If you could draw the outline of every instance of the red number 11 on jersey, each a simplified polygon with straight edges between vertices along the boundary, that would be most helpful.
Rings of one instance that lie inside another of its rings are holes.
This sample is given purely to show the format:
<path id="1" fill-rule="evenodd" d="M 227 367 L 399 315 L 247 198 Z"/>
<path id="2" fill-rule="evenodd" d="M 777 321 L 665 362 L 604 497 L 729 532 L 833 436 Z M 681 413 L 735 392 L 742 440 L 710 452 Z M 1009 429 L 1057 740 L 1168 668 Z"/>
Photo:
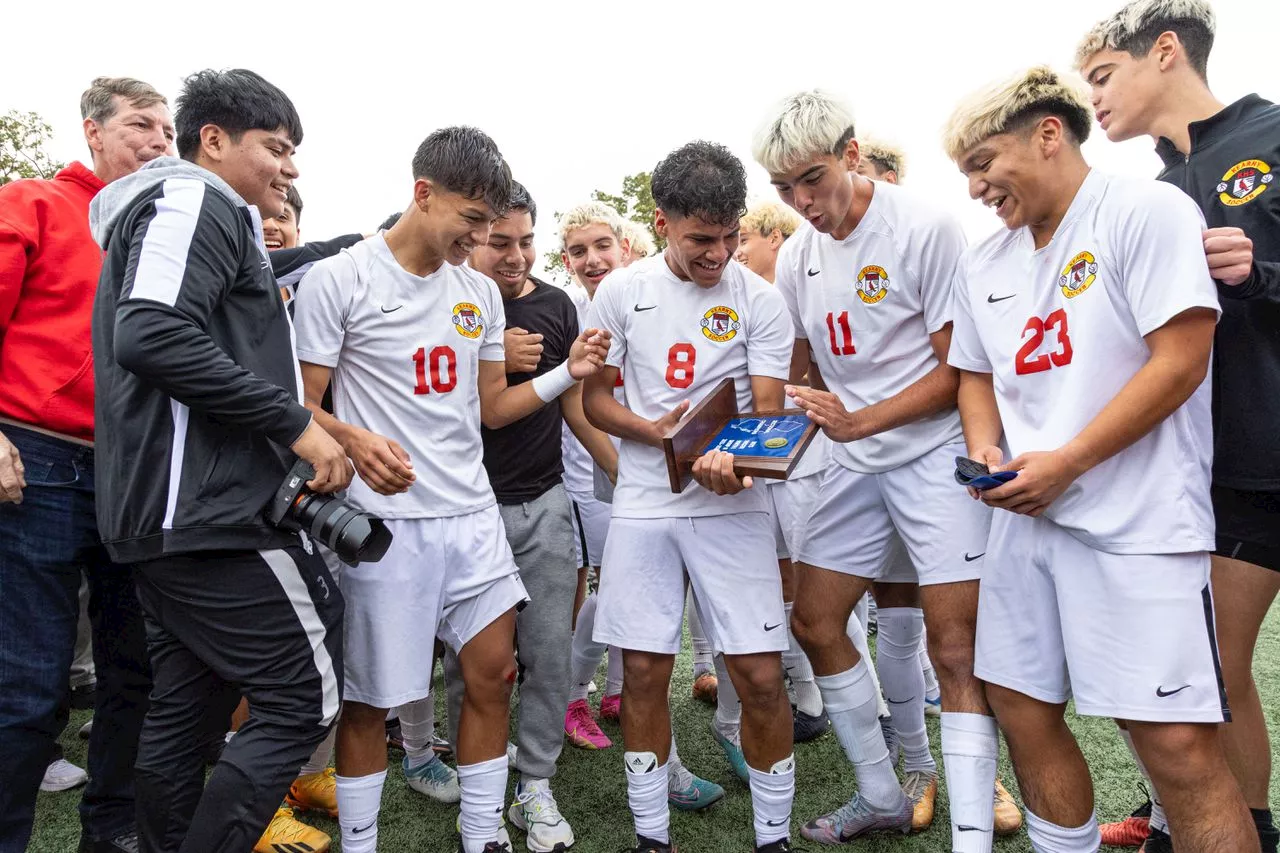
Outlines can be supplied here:
<path id="1" fill-rule="evenodd" d="M 829 312 L 826 318 L 826 322 L 829 333 L 831 350 L 834 355 L 845 356 L 857 354 L 853 342 L 848 310 L 845 310 L 837 317 L 833 312 Z M 840 337 L 837 341 L 837 324 L 839 325 Z"/>

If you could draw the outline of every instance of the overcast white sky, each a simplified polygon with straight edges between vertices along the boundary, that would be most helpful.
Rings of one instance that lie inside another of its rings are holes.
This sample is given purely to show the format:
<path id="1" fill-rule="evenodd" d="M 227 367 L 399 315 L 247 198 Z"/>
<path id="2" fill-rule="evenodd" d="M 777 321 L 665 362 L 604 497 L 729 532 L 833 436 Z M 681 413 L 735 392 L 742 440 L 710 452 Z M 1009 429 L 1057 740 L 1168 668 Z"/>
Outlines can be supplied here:
<path id="1" fill-rule="evenodd" d="M 248 67 L 287 91 L 302 116 L 306 136 L 298 154 L 304 239 L 372 229 L 388 214 L 406 207 L 411 193 L 410 159 L 421 138 L 437 127 L 462 123 L 478 125 L 492 135 L 539 205 L 538 254 L 556 247 L 554 213 L 586 199 L 592 189 L 619 190 L 623 175 L 652 168 L 671 148 L 702 137 L 728 145 L 746 164 L 753 197 L 774 198 L 766 175 L 750 158 L 751 133 L 771 103 L 792 91 L 818 86 L 847 97 L 854 104 L 858 133 L 889 138 L 908 151 L 907 184 L 934 192 L 976 238 L 999 227 L 996 218 L 967 197 L 963 179 L 939 149 L 939 131 L 957 100 L 980 85 L 1038 62 L 1068 69 L 1075 45 L 1093 23 L 1116 10 L 1122 0 L 1030 0 L 851 2 L 564 2 L 451 2 L 271 3 L 226 0 L 213 4 L 14 3 L 5 11 L 6 46 L 0 53 L 0 108 L 39 111 L 56 130 L 52 155 L 65 161 L 85 157 L 77 99 L 94 75 L 126 75 L 145 79 L 174 99 L 184 75 L 202 68 Z M 1218 32 L 1209 81 L 1225 103 L 1254 90 L 1273 100 L 1280 97 L 1280 73 L 1266 44 L 1270 0 L 1217 0 Z M 1154 176 L 1159 164 L 1148 139 L 1113 145 L 1098 132 L 1085 148 L 1093 165 L 1112 171 Z"/>

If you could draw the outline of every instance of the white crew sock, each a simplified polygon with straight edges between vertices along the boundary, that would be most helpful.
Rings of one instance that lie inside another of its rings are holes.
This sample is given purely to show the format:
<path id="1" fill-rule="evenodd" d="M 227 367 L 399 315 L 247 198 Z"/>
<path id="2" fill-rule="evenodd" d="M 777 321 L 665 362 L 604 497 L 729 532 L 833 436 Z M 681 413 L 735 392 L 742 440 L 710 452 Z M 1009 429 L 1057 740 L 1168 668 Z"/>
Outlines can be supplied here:
<path id="1" fill-rule="evenodd" d="M 426 764 L 434 755 L 431 746 L 434 733 L 435 713 L 434 698 L 430 694 L 423 699 L 403 704 L 397 708 L 400 723 L 406 761 L 409 768 L 416 768 Z"/>
<path id="2" fill-rule="evenodd" d="M 973 713 L 944 712 L 941 717 L 941 742 L 949 796 L 953 853 L 990 853 L 992 849 L 994 818 L 993 792 L 996 779 L 999 745 L 997 725 L 994 717 Z M 961 826 L 976 828 L 962 830 Z"/>
<path id="3" fill-rule="evenodd" d="M 624 658 L 622 649 L 611 644 L 608 648 L 608 664 L 605 691 L 604 696 L 616 696 L 622 693 L 624 682 Z"/>
<path id="4" fill-rule="evenodd" d="M 579 611 L 576 626 L 573 635 L 571 657 L 572 677 L 569 699 L 570 703 L 587 698 L 589 683 L 595 676 L 607 648 L 605 644 L 595 642 L 592 637 L 597 607 L 597 594 L 592 593 L 585 600 Z"/>
<path id="5" fill-rule="evenodd" d="M 626 772 L 628 801 L 634 820 L 636 834 L 665 844 L 669 842 L 669 808 L 667 799 L 668 785 L 668 764 L 658 765 L 656 754 L 649 752 L 625 752 L 624 757 Z"/>
<path id="6" fill-rule="evenodd" d="M 797 710 L 810 716 L 818 716 L 822 711 L 821 694 L 813 680 L 814 676 L 810 662 L 798 642 L 790 625 L 794 602 L 784 602 L 784 611 L 786 619 L 789 645 L 787 650 L 782 655 L 783 666 L 794 690 Z"/>
<path id="7" fill-rule="evenodd" d="M 378 829 L 377 823 L 383 786 L 388 772 L 384 770 L 378 773 L 361 777 L 336 776 L 336 794 L 338 806 L 342 848 L 345 853 L 374 853 L 377 847 Z"/>
<path id="8" fill-rule="evenodd" d="M 891 722 L 898 736 L 904 760 L 903 771 L 937 772 L 936 763 L 930 752 L 928 735 L 924 719 L 924 679 L 918 663 L 918 652 L 923 626 L 923 612 L 917 608 L 880 608 L 877 641 L 877 667 L 889 709 Z"/>
<path id="9" fill-rule="evenodd" d="M 1082 826 L 1074 828 L 1061 827 L 1039 817 L 1027 809 L 1026 814 L 1026 824 L 1028 836 L 1034 853 L 1096 853 L 1101 845 L 1101 837 L 1095 814 L 1091 815 L 1089 820 Z"/>
<path id="10" fill-rule="evenodd" d="M 790 836 L 789 827 L 795 791 L 795 767 L 794 754 L 773 765 L 770 771 L 762 771 L 748 766 L 749 784 L 752 800 L 754 828 L 757 848 Z"/>
<path id="11" fill-rule="evenodd" d="M 693 655 L 693 673 L 695 678 L 705 672 L 711 671 L 713 667 L 712 659 L 714 652 L 709 641 L 693 598 L 692 589 L 686 595 L 686 608 Z"/>
<path id="12" fill-rule="evenodd" d="M 824 705 L 839 740 L 855 771 L 860 795 L 874 808 L 881 811 L 889 811 L 898 807 L 904 795 L 892 766 L 876 713 L 875 688 L 866 659 L 859 661 L 852 669 L 831 676 L 817 676 L 815 680 L 823 696 Z"/>
<path id="13" fill-rule="evenodd" d="M 927 637 L 927 627 L 922 632 L 918 656 L 920 667 L 924 677 L 926 698 L 935 700 L 940 697 L 940 688 L 935 669 L 928 654 Z"/>
<path id="14" fill-rule="evenodd" d="M 335 721 L 330 727 L 329 731 L 299 772 L 299 777 L 320 773 L 327 769 L 333 756 L 334 744 L 336 736 L 337 725 Z"/>
<path id="15" fill-rule="evenodd" d="M 1144 764 L 1135 747 L 1130 732 L 1126 729 L 1120 729 L 1119 732 L 1121 737 L 1133 758 L 1137 767 L 1147 783 L 1152 804 L 1150 819 L 1150 826 L 1168 834 L 1168 827 L 1167 818 L 1157 790 L 1147 771 Z"/>
<path id="16" fill-rule="evenodd" d="M 877 717 L 886 718 L 890 716 L 890 711 L 885 701 L 879 679 L 869 649 L 867 635 L 864 629 L 865 624 L 858 619 L 856 608 L 847 623 L 846 632 L 862 660 L 867 663 L 868 671 L 874 685 L 877 704 Z M 863 601 L 868 601 L 870 597 L 864 596 Z"/>
<path id="17" fill-rule="evenodd" d="M 741 708 L 739 698 L 728 671 L 723 654 L 715 654 L 713 661 L 718 681 L 717 694 L 717 705 L 714 723 L 716 730 L 727 739 L 736 744 L 740 744 Z"/>
<path id="18" fill-rule="evenodd" d="M 461 791 L 460 819 L 464 853 L 483 853 L 484 846 L 489 842 L 496 840 L 501 827 L 508 772 L 508 758 L 504 755 L 477 764 L 459 765 L 457 769 Z"/>

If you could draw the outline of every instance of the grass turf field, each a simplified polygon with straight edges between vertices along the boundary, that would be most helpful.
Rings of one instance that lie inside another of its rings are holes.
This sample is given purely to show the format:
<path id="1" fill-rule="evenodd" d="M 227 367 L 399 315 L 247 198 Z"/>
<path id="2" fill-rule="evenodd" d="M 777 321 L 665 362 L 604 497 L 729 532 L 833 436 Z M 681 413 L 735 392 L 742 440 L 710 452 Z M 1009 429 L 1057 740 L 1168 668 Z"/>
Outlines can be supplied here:
<path id="1" fill-rule="evenodd" d="M 703 813 L 672 812 L 673 839 L 684 853 L 749 853 L 752 849 L 750 794 L 733 774 L 709 731 L 714 709 L 690 699 L 691 669 L 687 647 L 676 669 L 673 688 L 673 717 L 682 758 L 692 770 L 725 786 L 727 798 Z M 616 724 L 603 723 L 606 733 L 616 741 L 613 749 L 594 753 L 566 746 L 553 787 L 560 806 L 578 837 L 574 849 L 583 853 L 611 853 L 634 843 L 621 766 L 621 736 Z M 407 789 L 397 761 L 393 761 L 385 789 L 380 820 L 380 850 L 412 853 L 452 853 L 458 848 L 454 827 L 457 807 L 445 807 Z M 1091 766 L 1099 819 L 1106 821 L 1125 815 L 1142 800 L 1136 771 L 1111 721 L 1071 717 L 1071 724 Z M 818 740 L 797 746 L 797 786 L 793 830 L 797 850 L 818 849 L 799 838 L 799 824 L 842 803 L 852 794 L 853 776 L 833 734 L 829 732 Z M 40 793 L 34 837 L 28 849 L 34 853 L 63 853 L 77 849 L 79 790 L 53 794 Z M 1273 611 L 1265 626 L 1256 657 L 1255 671 L 1273 734 L 1280 731 L 1280 613 Z M 855 842 L 847 850 L 919 853 L 949 850 L 949 829 L 944 778 L 938 799 L 938 810 L 932 830 L 912 837 L 883 836 Z M 89 714 L 77 711 L 62 740 L 68 759 L 84 767 L 86 744 L 75 735 Z M 1031 850 L 1025 832 L 995 842 L 996 853 L 1020 853 Z M 334 850 L 340 850 L 337 822 L 322 816 L 304 818 L 334 836 Z M 1017 787 L 1005 754 L 1001 758 L 1001 776 L 1016 797 Z M 939 755 L 937 719 L 930 717 L 929 728 L 935 756 Z M 524 851 L 523 837 L 512 829 L 515 850 Z M 1272 803 L 1276 802 L 1277 786 L 1273 780 Z M 603 669 L 597 681 L 604 684 Z"/>

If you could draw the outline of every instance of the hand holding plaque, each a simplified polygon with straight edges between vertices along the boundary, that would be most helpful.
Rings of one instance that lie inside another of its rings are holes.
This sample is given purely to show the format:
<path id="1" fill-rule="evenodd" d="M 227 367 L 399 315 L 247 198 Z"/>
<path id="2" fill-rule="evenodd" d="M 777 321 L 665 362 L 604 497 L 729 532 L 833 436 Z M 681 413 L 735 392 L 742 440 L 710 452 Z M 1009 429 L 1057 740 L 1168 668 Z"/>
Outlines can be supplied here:
<path id="1" fill-rule="evenodd" d="M 691 480 L 694 462 L 710 451 L 718 450 L 733 454 L 733 473 L 740 479 L 747 476 L 786 480 L 816 432 L 818 427 L 799 409 L 738 413 L 734 379 L 726 378 L 675 426 L 664 435 L 663 443 L 672 492 L 681 493 Z"/>

